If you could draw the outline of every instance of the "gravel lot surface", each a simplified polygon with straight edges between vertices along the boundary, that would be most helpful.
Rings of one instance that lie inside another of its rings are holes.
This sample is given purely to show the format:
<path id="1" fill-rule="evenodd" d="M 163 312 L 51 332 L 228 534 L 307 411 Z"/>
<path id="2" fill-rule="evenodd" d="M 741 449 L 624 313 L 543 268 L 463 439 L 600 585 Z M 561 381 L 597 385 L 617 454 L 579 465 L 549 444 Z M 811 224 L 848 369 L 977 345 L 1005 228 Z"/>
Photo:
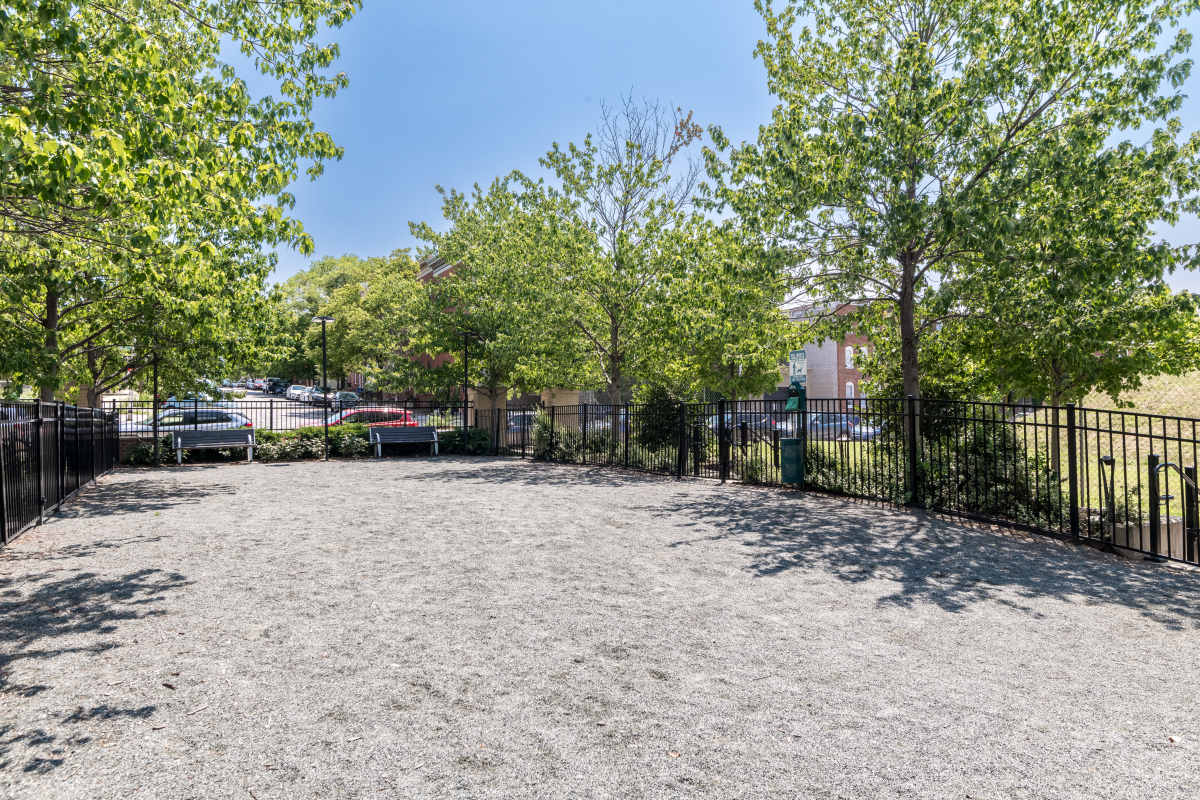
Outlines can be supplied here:
<path id="1" fill-rule="evenodd" d="M 444 458 L 197 467 L 116 473 L 0 555 L 0 798 L 667 798 L 1194 798 L 1200 795 L 1200 574 L 1145 565 L 1043 539 L 1016 537 L 824 497 L 511 461 Z"/>

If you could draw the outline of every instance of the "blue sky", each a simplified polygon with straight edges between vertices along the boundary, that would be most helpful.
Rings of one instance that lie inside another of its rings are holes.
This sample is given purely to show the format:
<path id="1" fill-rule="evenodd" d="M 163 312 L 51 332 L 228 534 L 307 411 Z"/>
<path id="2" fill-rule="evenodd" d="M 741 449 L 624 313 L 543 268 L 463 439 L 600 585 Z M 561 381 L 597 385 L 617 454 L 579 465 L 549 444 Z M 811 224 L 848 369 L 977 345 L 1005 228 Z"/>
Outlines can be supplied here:
<path id="1" fill-rule="evenodd" d="M 750 0 L 610 0 L 588 3 L 567 0 L 440 0 L 430 3 L 368 0 L 351 23 L 331 34 L 343 51 L 338 67 L 350 76 L 350 87 L 318 105 L 314 118 L 347 152 L 314 183 L 305 179 L 295 184 L 296 213 L 316 242 L 316 257 L 349 253 L 370 257 L 415 244 L 408 230 L 409 220 L 440 224 L 440 204 L 435 185 L 465 189 L 515 169 L 537 171 L 537 159 L 555 141 L 578 140 L 598 122 L 601 100 L 614 100 L 627 93 L 694 110 L 698 123 L 721 125 L 735 142 L 753 137 L 774 106 L 765 84 L 765 72 L 752 51 L 765 30 Z M 1200 123 L 1200 68 L 1186 86 L 1193 98 L 1184 116 L 1190 131 Z M 275 278 L 283 279 L 310 262 L 297 252 L 282 250 Z M 1196 240 L 1200 226 L 1190 222 L 1167 234 L 1174 241 Z M 1173 286 L 1200 291 L 1200 275 L 1192 274 L 1174 277 Z"/>

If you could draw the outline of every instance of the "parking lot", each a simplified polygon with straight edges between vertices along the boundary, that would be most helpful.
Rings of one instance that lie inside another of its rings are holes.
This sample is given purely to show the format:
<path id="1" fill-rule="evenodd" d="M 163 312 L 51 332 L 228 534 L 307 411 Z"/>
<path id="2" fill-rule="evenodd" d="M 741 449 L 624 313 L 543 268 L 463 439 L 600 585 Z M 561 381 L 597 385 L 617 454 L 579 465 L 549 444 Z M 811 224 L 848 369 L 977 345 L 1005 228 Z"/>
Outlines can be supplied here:
<path id="1" fill-rule="evenodd" d="M 501 459 L 400 459 L 120 470 L 0 554 L 0 798 L 373 798 L 460 797 L 1195 798 L 1200 735 L 1195 698 L 1200 642 L 1200 579 L 1192 572 L 1128 561 L 1042 538 L 1026 538 L 824 497 Z"/>
<path id="2" fill-rule="evenodd" d="M 288 431 L 306 427 L 322 426 L 326 411 L 319 405 L 296 401 L 251 390 L 243 398 L 231 399 L 220 398 L 209 401 L 198 401 L 194 404 L 187 401 L 171 403 L 178 412 L 178 425 L 164 424 L 165 417 L 160 417 L 160 430 L 164 435 L 177 427 L 193 427 L 197 421 L 189 413 L 199 411 L 202 415 L 197 425 L 210 428 L 238 427 L 238 423 L 250 422 L 254 429 L 272 431 Z M 131 406 L 121 407 L 119 417 L 122 435 L 149 437 L 152 432 L 152 407 L 147 401 Z M 430 417 L 436 413 L 446 420 L 435 419 L 432 424 L 452 419 L 457 412 L 417 407 L 409 411 L 416 424 L 430 424 Z M 337 404 L 332 406 L 332 415 L 344 409 L 383 407 L 387 408 L 402 407 L 403 404 L 384 403 L 378 404 L 359 400 L 356 404 Z M 165 405 L 160 414 L 169 416 L 173 410 Z"/>

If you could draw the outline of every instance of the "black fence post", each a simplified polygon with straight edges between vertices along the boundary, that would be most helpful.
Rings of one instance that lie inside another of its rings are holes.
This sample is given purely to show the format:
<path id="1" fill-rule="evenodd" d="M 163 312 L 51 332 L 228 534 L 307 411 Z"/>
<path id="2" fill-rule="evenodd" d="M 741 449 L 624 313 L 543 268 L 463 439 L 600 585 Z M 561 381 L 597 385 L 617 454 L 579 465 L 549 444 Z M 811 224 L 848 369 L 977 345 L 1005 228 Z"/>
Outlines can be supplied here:
<path id="1" fill-rule="evenodd" d="M 156 468 L 161 466 L 161 447 L 159 421 L 160 410 L 159 401 L 158 356 L 156 356 L 153 363 L 152 410 L 152 435 L 154 439 L 153 451 L 154 465 Z"/>
<path id="2" fill-rule="evenodd" d="M 0 426 L 0 544 L 8 544 L 8 510 L 6 452 L 9 435 L 8 431 Z"/>
<path id="3" fill-rule="evenodd" d="M 522 459 L 527 456 L 527 450 L 528 432 L 531 425 L 537 417 L 530 417 L 522 408 L 518 415 L 520 430 L 521 456 Z"/>
<path id="4" fill-rule="evenodd" d="M 269 411 L 268 430 L 274 431 L 274 400 L 272 397 L 269 401 Z"/>
<path id="5" fill-rule="evenodd" d="M 73 484 L 74 490 L 78 490 L 82 484 L 82 480 L 80 450 L 80 441 L 79 408 L 76 406 L 72 406 L 73 429 L 72 434 L 73 472 Z"/>
<path id="6" fill-rule="evenodd" d="M 555 405 L 549 406 L 550 430 L 549 442 L 547 452 L 547 461 L 556 461 L 556 422 Z"/>
<path id="7" fill-rule="evenodd" d="M 42 410 L 42 403 L 39 399 L 36 403 L 36 415 L 34 421 L 34 433 L 36 441 L 34 452 L 36 459 L 36 491 L 38 503 L 38 524 L 43 523 L 43 512 L 45 504 L 43 472 L 44 454 L 44 444 L 42 432 L 43 427 Z"/>
<path id="8" fill-rule="evenodd" d="M 97 479 L 96 460 L 96 441 L 95 418 L 95 413 L 94 409 L 89 409 L 89 433 L 90 437 L 89 454 L 90 478 L 89 482 L 93 482 Z"/>
<path id="9" fill-rule="evenodd" d="M 775 469 L 780 469 L 780 444 L 781 434 L 778 428 L 774 428 L 771 433 L 772 437 L 772 449 L 773 465 Z"/>
<path id="10" fill-rule="evenodd" d="M 199 423 L 199 404 L 198 395 L 193 397 L 193 415 L 194 429 L 198 431 Z"/>
<path id="11" fill-rule="evenodd" d="M 629 468 L 629 434 L 631 425 L 630 404 L 626 403 L 624 407 L 623 436 L 623 459 L 624 467 Z"/>
<path id="12" fill-rule="evenodd" d="M 589 412 L 587 403 L 580 403 L 578 411 L 580 423 L 582 448 L 581 449 L 583 463 L 588 463 L 588 426 Z"/>
<path id="13" fill-rule="evenodd" d="M 1152 453 L 1147 456 L 1147 484 L 1149 508 L 1149 539 L 1149 553 L 1143 560 L 1157 562 L 1164 560 L 1159 554 L 1161 533 L 1161 517 L 1160 506 L 1161 500 L 1159 482 L 1159 470 L 1160 456 Z"/>
<path id="14" fill-rule="evenodd" d="M 729 474 L 729 460 L 730 456 L 729 449 L 728 432 L 726 422 L 726 401 L 722 398 L 718 403 L 718 452 L 720 481 L 723 483 L 727 481 Z"/>
<path id="15" fill-rule="evenodd" d="M 1184 478 L 1184 517 L 1185 559 L 1194 563 L 1200 560 L 1200 554 L 1197 550 L 1200 522 L 1200 503 L 1197 490 L 1197 471 L 1195 466 L 1187 466 L 1183 468 Z"/>
<path id="16" fill-rule="evenodd" d="M 1080 523 L 1078 493 L 1077 434 L 1076 407 L 1074 403 L 1066 403 L 1067 417 L 1067 438 L 1068 476 L 1069 519 L 1071 535 L 1074 540 L 1078 541 L 1080 537 Z"/>
<path id="17" fill-rule="evenodd" d="M 920 410 L 916 397 L 909 394 L 906 399 L 906 419 L 908 462 L 907 476 L 910 505 L 918 508 L 922 507 L 920 479 L 919 450 L 919 423 L 918 416 Z"/>
<path id="18" fill-rule="evenodd" d="M 681 479 L 684 472 L 687 455 L 686 407 L 681 403 L 679 410 L 678 417 L 678 448 L 676 468 L 676 479 Z"/>
<path id="19" fill-rule="evenodd" d="M 57 405 L 56 411 L 57 429 L 56 434 L 58 459 L 57 478 L 57 502 L 61 503 L 64 499 L 66 494 L 65 489 L 66 482 L 65 477 L 66 463 L 64 442 L 65 438 L 65 402 L 60 401 Z"/>

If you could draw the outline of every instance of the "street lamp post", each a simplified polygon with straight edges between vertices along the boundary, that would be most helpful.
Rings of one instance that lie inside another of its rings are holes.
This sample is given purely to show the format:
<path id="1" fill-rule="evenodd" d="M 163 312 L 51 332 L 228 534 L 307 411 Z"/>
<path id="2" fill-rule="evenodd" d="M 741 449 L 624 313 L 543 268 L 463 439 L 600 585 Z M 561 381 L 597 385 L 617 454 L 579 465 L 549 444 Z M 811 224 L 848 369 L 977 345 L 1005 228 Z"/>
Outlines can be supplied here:
<path id="1" fill-rule="evenodd" d="M 329 449 L 329 437 L 328 433 L 329 421 L 328 399 L 326 394 L 327 390 L 327 348 L 326 327 L 327 323 L 332 322 L 332 317 L 322 316 L 316 319 L 321 322 L 322 342 L 322 378 L 321 382 L 322 404 L 324 423 L 324 460 L 328 461 Z"/>

